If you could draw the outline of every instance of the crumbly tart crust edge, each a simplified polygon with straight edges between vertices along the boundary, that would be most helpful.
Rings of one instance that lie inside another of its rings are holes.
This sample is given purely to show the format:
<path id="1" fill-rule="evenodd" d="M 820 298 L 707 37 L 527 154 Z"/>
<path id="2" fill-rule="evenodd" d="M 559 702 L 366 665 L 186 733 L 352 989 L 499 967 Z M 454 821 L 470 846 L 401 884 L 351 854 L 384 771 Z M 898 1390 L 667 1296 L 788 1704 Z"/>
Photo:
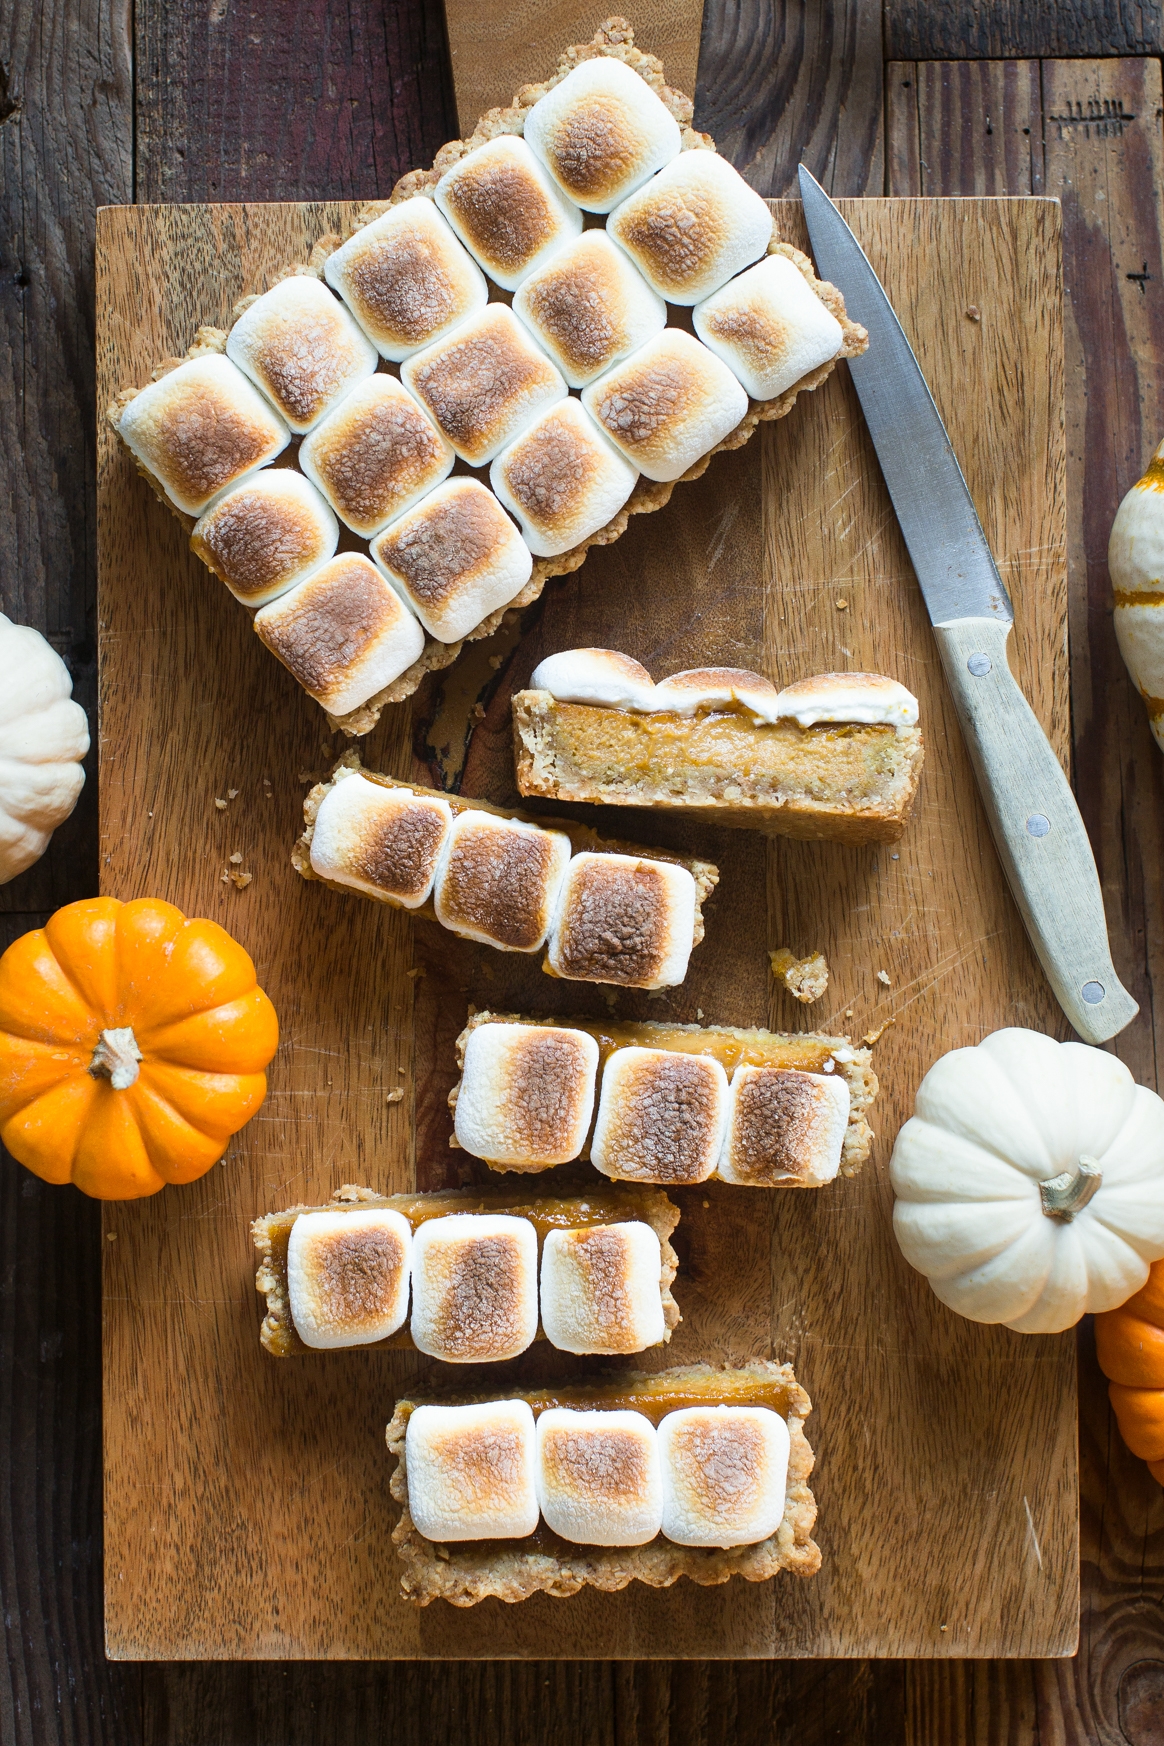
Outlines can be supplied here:
<path id="1" fill-rule="evenodd" d="M 761 1028 L 708 1024 L 686 1024 L 645 1020 L 633 1021 L 636 1031 L 718 1033 L 746 1040 L 761 1038 L 795 1041 L 814 1040 L 847 1053 L 847 1058 L 838 1059 L 836 1070 L 846 1081 L 850 1094 L 850 1112 L 841 1151 L 839 1174 L 844 1177 L 856 1176 L 869 1159 L 876 1134 L 869 1124 L 868 1113 L 880 1087 L 869 1046 L 853 1044 L 847 1037 L 833 1037 L 821 1032 L 780 1033 Z M 455 1045 L 458 1070 L 463 1072 L 465 1047 L 470 1033 L 481 1024 L 496 1022 L 570 1026 L 571 1019 L 543 1018 L 513 1013 L 498 1013 L 485 1009 L 470 1016 Z M 449 1093 L 449 1106 L 455 1109 L 460 1080 Z M 782 1187 L 753 1192 L 783 1192 Z M 578 1023 L 598 1022 L 581 1019 Z"/>
<path id="2" fill-rule="evenodd" d="M 765 1581 L 785 1570 L 806 1578 L 820 1569 L 821 1552 L 811 1536 L 818 1512 L 808 1481 L 815 1461 L 803 1428 L 812 1404 L 788 1365 L 757 1359 L 731 1371 L 781 1380 L 789 1390 L 790 1455 L 784 1516 L 775 1534 L 759 1544 L 728 1549 L 683 1547 L 660 1537 L 642 1547 L 607 1548 L 581 1545 L 555 1554 L 524 1548 L 521 1541 L 491 1543 L 489 1551 L 469 1543 L 442 1545 L 424 1539 L 414 1527 L 408 1508 L 405 1439 L 409 1415 L 422 1399 L 400 1399 L 386 1431 L 387 1447 L 397 1461 L 390 1483 L 391 1494 L 402 1510 L 391 1539 L 401 1563 L 401 1594 L 418 1607 L 440 1598 L 458 1607 L 470 1607 L 489 1597 L 515 1604 L 541 1592 L 564 1599 L 587 1586 L 614 1593 L 636 1580 L 654 1588 L 670 1587 L 684 1575 L 701 1586 L 721 1585 L 737 1575 L 751 1582 Z M 707 1380 L 718 1374 L 712 1366 L 696 1365 L 665 1373 L 675 1379 Z M 627 1385 L 637 1377 L 625 1371 L 619 1379 Z M 498 1397 L 478 1394 L 470 1399 L 487 1400 Z"/>
<path id="3" fill-rule="evenodd" d="M 391 907 L 404 907 L 387 895 L 373 895 L 321 876 L 311 867 L 310 850 L 317 815 L 339 769 L 349 769 L 382 786 L 407 789 L 414 794 L 447 800 L 455 810 L 477 810 L 563 832 L 570 837 L 574 854 L 584 851 L 621 853 L 682 866 L 691 873 L 697 890 L 692 950 L 705 938 L 703 906 L 719 881 L 719 870 L 715 863 L 660 848 L 601 836 L 592 827 L 577 820 L 544 817 L 479 799 L 433 789 L 417 783 L 363 768 L 358 749 L 352 747 L 338 760 L 326 782 L 315 784 L 304 800 L 305 829 L 291 849 L 291 863 L 300 876 L 346 896 L 382 902 Z M 431 900 L 409 913 L 429 919 L 436 919 Z"/>
<path id="4" fill-rule="evenodd" d="M 357 708 L 337 717 L 325 711 L 330 728 L 356 738 L 373 731 L 385 706 L 411 696 L 428 673 L 446 668 L 455 660 L 466 642 L 492 636 L 509 614 L 519 612 L 539 598 L 546 581 L 579 569 L 591 549 L 615 542 L 625 530 L 631 516 L 665 508 L 676 485 L 700 479 L 715 454 L 744 446 L 759 424 L 787 416 L 801 393 L 814 391 L 825 382 L 839 360 L 861 355 L 868 348 L 868 332 L 847 315 L 843 294 L 829 282 L 819 280 L 807 255 L 777 237 L 774 224 L 768 252 L 788 257 L 843 328 L 843 342 L 836 355 L 771 401 L 749 401 L 748 411 L 736 427 L 674 482 L 658 483 L 640 476 L 627 502 L 610 522 L 559 556 L 535 558 L 530 579 L 517 596 L 483 620 L 456 643 L 442 644 L 427 635 L 421 657 L 399 676 Z M 555 73 L 545 82 L 521 87 L 510 106 L 491 109 L 480 118 L 470 138 L 448 142 L 438 152 L 431 169 L 409 172 L 397 182 L 390 197 L 360 207 L 347 235 L 351 235 L 400 202 L 418 196 L 434 198 L 436 184 L 447 169 L 478 146 L 504 134 L 523 134 L 526 113 L 580 62 L 602 56 L 620 59 L 643 77 L 668 108 L 683 130 L 682 149 L 716 150 L 711 136 L 692 130 L 693 100 L 665 84 L 661 60 L 634 47 L 634 31 L 627 20 L 616 15 L 600 24 L 592 41 L 563 50 Z M 165 358 L 150 375 L 151 383 L 193 358 L 225 350 L 228 331 L 204 325 L 183 358 Z M 267 289 L 293 275 L 323 276 L 324 262 L 347 238 L 331 233 L 316 240 L 307 263 L 292 263 L 275 272 Z M 178 509 L 135 456 L 134 463 L 160 502 L 190 534 L 196 520 Z M 121 415 L 141 387 L 123 387 L 105 413 L 110 424 L 119 431 Z M 242 297 L 232 310 L 232 325 L 260 294 Z"/>
<path id="5" fill-rule="evenodd" d="M 391 1206 L 421 1197 L 414 1194 L 386 1196 L 366 1186 L 345 1183 L 324 1203 L 301 1203 L 251 1221 L 252 1240 L 259 1259 L 255 1280 L 256 1291 L 266 1299 L 266 1311 L 260 1329 L 260 1343 L 275 1357 L 308 1355 L 316 1351 L 301 1340 L 292 1321 L 285 1265 L 279 1266 L 273 1256 L 272 1224 L 293 1214 L 317 1211 L 340 1211 L 363 1207 Z M 680 1210 L 661 1188 L 644 1186 L 619 1197 L 626 1201 L 627 1216 L 649 1224 L 659 1238 L 661 1252 L 660 1291 L 666 1331 L 664 1345 L 683 1318 L 671 1291 L 679 1260 L 669 1240 L 680 1220 Z M 487 1187 L 437 1192 L 448 1196 L 461 1198 L 470 1203 L 497 1201 L 496 1211 L 502 1211 L 515 1194 Z M 398 1334 L 350 1351 L 409 1348 L 412 1343 Z M 558 1200 L 586 1197 L 584 1188 L 575 1196 L 565 1190 L 547 1198 Z"/>

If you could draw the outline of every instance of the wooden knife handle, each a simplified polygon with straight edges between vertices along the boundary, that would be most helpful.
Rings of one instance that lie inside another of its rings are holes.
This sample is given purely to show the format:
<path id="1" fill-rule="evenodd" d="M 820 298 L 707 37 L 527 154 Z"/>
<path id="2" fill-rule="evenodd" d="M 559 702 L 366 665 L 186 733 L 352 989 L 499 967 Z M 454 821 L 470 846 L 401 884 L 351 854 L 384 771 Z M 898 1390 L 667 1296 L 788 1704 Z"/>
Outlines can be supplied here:
<path id="1" fill-rule="evenodd" d="M 1028 933 L 1058 1001 L 1080 1037 L 1092 1045 L 1108 1040 L 1129 1025 L 1139 1008 L 1117 978 L 1111 957 L 1102 895 L 1091 846 L 1068 780 L 1030 705 L 1010 671 L 1007 656 L 1008 623 L 972 617 L 935 627 L 935 633 L 1003 868 Z"/>

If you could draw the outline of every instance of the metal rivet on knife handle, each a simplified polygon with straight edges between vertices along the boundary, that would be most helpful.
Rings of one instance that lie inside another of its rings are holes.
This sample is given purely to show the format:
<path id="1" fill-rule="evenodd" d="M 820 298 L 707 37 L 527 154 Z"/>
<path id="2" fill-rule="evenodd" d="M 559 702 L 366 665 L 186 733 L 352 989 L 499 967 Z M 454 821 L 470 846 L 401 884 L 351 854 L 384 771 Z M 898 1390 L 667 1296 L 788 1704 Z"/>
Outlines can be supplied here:
<path id="1" fill-rule="evenodd" d="M 1031 836 L 1038 838 L 1045 837 L 1051 830 L 1050 820 L 1043 814 L 1035 813 L 1026 818 L 1026 829 Z"/>
<path id="2" fill-rule="evenodd" d="M 983 677 L 990 673 L 992 664 L 989 656 L 981 652 L 975 652 L 970 655 L 967 661 L 967 668 L 974 677 Z"/>

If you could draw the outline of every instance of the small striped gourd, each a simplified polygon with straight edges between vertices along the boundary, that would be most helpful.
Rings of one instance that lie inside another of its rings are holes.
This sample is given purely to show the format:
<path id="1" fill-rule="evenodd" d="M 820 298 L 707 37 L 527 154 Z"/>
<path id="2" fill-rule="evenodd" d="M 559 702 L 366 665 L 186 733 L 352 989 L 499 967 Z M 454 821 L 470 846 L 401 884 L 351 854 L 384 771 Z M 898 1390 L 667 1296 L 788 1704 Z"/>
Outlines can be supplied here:
<path id="1" fill-rule="evenodd" d="M 1121 653 L 1131 676 L 1146 704 L 1155 741 L 1164 751 L 1164 441 L 1155 452 L 1143 476 L 1125 496 L 1117 512 L 1109 539 L 1108 562 L 1114 601 L 1114 625 Z"/>

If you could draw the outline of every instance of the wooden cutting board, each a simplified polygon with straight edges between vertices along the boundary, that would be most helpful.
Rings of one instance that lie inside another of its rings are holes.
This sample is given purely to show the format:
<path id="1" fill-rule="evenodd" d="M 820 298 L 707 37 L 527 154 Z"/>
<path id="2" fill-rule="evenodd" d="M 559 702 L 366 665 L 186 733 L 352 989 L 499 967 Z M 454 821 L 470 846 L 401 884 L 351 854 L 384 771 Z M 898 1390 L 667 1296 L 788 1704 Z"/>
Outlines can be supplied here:
<path id="1" fill-rule="evenodd" d="M 307 783 L 342 747 L 152 496 L 104 426 L 100 458 L 102 887 L 114 896 L 159 895 L 224 923 L 250 950 L 283 1024 L 266 1106 L 204 1180 L 105 1212 L 106 1642 L 115 1658 L 465 1657 L 1055 1656 L 1075 1647 L 1078 1593 L 1074 1342 L 972 1326 L 943 1309 L 894 1248 L 886 1162 L 923 1072 L 937 1054 L 1008 1023 L 1065 1031 L 1003 885 L 922 606 L 845 370 L 753 441 L 548 591 L 519 628 L 471 649 L 446 677 L 384 720 L 364 751 L 372 767 L 459 782 L 464 793 L 512 798 L 507 699 L 548 649 L 610 644 L 641 658 L 656 676 L 708 661 L 761 668 L 780 684 L 824 668 L 872 668 L 896 675 L 919 695 L 928 751 L 918 814 L 898 849 L 845 850 L 613 815 L 610 828 L 712 854 L 724 875 L 685 986 L 662 997 L 620 996 L 623 1014 L 863 1032 L 881 1026 L 875 1157 L 861 1176 L 814 1193 L 684 1190 L 677 1295 L 684 1319 L 661 1363 L 773 1354 L 793 1361 L 811 1396 L 822 1569 L 816 1580 L 626 1593 L 417 1611 L 398 1599 L 383 1430 L 400 1386 L 430 1365 L 412 1355 L 362 1352 L 276 1362 L 260 1349 L 248 1220 L 355 1180 L 389 1191 L 458 1180 L 444 1100 L 467 1004 L 606 1013 L 601 990 L 551 983 L 529 961 L 473 948 L 392 911 L 300 881 L 288 863 Z M 842 202 L 896 304 L 948 423 L 1015 606 L 1018 674 L 1062 757 L 1067 745 L 1059 208 L 1043 200 Z M 102 403 L 175 351 L 343 218 L 338 206 L 115 208 L 99 215 L 97 303 Z M 766 947 L 825 950 L 833 975 L 826 999 L 808 1010 L 773 990 Z M 583 1362 L 543 1350 L 501 1376 L 575 1372 Z M 241 893 L 221 878 L 235 851 L 254 881 Z M 804 244 L 798 206 L 776 205 L 783 233 Z"/>

